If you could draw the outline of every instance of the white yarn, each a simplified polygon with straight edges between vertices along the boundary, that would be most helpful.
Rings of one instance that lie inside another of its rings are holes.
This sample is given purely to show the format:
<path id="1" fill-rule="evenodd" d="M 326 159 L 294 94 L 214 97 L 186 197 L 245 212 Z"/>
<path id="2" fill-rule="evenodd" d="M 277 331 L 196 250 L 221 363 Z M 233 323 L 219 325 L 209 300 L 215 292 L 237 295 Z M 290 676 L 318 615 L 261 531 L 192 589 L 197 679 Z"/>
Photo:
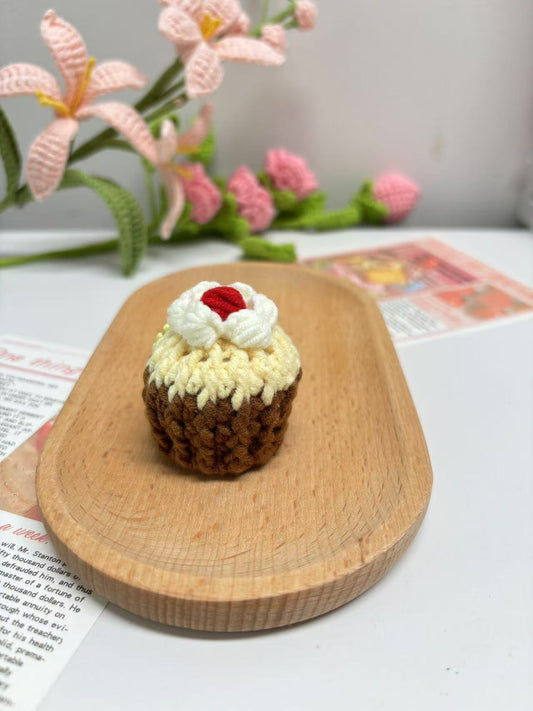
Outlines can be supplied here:
<path id="1" fill-rule="evenodd" d="M 242 348 L 249 349 L 267 348 L 272 341 L 272 330 L 277 321 L 278 311 L 274 302 L 262 294 L 258 294 L 251 286 L 239 282 L 229 285 L 241 293 L 248 308 L 231 313 L 225 321 L 200 300 L 206 291 L 221 285 L 215 282 L 203 281 L 184 293 L 172 303 L 168 310 L 168 323 L 171 330 L 185 339 L 190 346 L 210 349 L 218 339 L 225 339 Z"/>

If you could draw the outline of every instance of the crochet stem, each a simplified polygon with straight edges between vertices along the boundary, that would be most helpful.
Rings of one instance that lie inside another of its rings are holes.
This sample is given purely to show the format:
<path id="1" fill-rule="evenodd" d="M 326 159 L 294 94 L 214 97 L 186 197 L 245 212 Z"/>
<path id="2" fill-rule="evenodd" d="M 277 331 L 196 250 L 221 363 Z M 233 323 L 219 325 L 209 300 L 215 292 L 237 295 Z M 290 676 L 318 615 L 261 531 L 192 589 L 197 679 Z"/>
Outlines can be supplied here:
<path id="1" fill-rule="evenodd" d="M 117 238 L 63 250 L 56 250 L 40 253 L 7 257 L 0 257 L 0 269 L 15 266 L 36 262 L 57 259 L 67 259 L 91 256 L 116 250 L 120 244 Z M 293 262 L 296 258 L 295 248 L 293 244 L 274 245 L 259 237 L 249 237 L 236 243 L 236 246 L 241 246 L 244 258 L 259 259 L 266 261 L 276 261 Z M 181 231 L 174 231 L 171 240 L 163 240 L 158 236 L 151 236 L 147 243 L 162 246 L 173 245 L 194 240 L 200 235 L 211 237 L 218 236 L 210 232 L 208 224 L 196 232 L 191 232 L 185 229 Z"/>
<path id="2" fill-rule="evenodd" d="M 119 243 L 118 238 L 104 241 L 67 249 L 48 251 L 48 252 L 25 255 L 18 255 L 7 257 L 0 257 L 0 269 L 15 266 L 41 261 L 57 259 L 66 259 L 90 256 L 112 251 L 118 249 Z M 197 235 L 184 230 L 183 232 L 174 232 L 171 240 L 167 241 L 157 236 L 153 236 L 148 239 L 148 244 L 167 245 L 171 245 L 195 239 Z"/>
<path id="3" fill-rule="evenodd" d="M 174 84 L 170 87 L 161 93 L 157 99 L 157 104 L 170 96 L 176 92 L 184 88 L 185 84 L 185 80 L 182 79 Z"/>
<path id="4" fill-rule="evenodd" d="M 157 119 L 161 118 L 173 112 L 179 107 L 183 106 L 187 101 L 187 97 L 186 93 L 182 93 L 162 105 L 145 117 L 145 121 L 149 124 Z"/>
<path id="5" fill-rule="evenodd" d="M 136 153 L 135 148 L 129 143 L 125 140 L 119 139 L 111 139 L 101 146 L 106 149 L 109 148 L 128 151 L 129 152 Z"/>
<path id="6" fill-rule="evenodd" d="M 269 24 L 279 24 L 293 15 L 295 10 L 295 2 L 292 0 L 291 1 L 288 8 L 269 19 Z"/>
<path id="7" fill-rule="evenodd" d="M 5 200 L 0 203 L 0 213 L 9 208 L 16 205 L 21 205 L 25 203 L 33 201 L 33 196 L 27 185 L 23 185 L 12 195 L 5 198 Z"/>
<path id="8" fill-rule="evenodd" d="M 148 91 L 135 105 L 137 111 L 142 112 L 158 101 L 162 92 L 167 89 L 168 86 L 174 78 L 183 67 L 181 59 L 177 58 L 159 77 Z"/>
<path id="9" fill-rule="evenodd" d="M 78 147 L 77 149 L 72 152 L 68 161 L 69 165 L 85 158 L 100 150 L 102 144 L 117 137 L 117 133 L 115 129 L 109 128 L 104 130 Z"/>
<path id="10" fill-rule="evenodd" d="M 153 171 L 150 164 L 143 158 L 142 163 L 145 176 L 145 182 L 148 198 L 150 217 L 150 221 L 149 225 L 153 225 L 157 218 L 157 204 L 155 188 L 153 178 Z"/>
<path id="11" fill-rule="evenodd" d="M 274 219 L 271 225 L 270 229 L 291 230 L 310 229 L 319 231 L 346 228 L 361 223 L 362 219 L 361 209 L 356 205 L 349 205 L 346 208 L 319 213 L 312 213 L 308 215 L 298 216 L 280 216 Z"/>
<path id="12" fill-rule="evenodd" d="M 297 257 L 295 248 L 292 243 L 277 245 L 269 242 L 262 238 L 254 236 L 250 236 L 239 243 L 243 251 L 243 257 L 247 259 L 266 261 L 287 262 L 295 262 Z"/>
<path id="13" fill-rule="evenodd" d="M 87 256 L 100 253 L 111 251 L 117 248 L 119 243 L 117 238 L 103 242 L 86 245 L 80 247 L 61 250 L 48 251 L 43 253 L 5 257 L 0 258 L 0 268 L 19 265 L 51 259 L 67 259 L 75 257 Z"/>
<path id="14" fill-rule="evenodd" d="M 295 4 L 294 0 L 290 0 L 289 7 L 268 19 L 263 18 L 261 23 L 251 30 L 249 34 L 252 37 L 260 37 L 262 33 L 263 26 L 266 24 L 279 24 L 288 19 L 293 17 L 295 9 Z"/>

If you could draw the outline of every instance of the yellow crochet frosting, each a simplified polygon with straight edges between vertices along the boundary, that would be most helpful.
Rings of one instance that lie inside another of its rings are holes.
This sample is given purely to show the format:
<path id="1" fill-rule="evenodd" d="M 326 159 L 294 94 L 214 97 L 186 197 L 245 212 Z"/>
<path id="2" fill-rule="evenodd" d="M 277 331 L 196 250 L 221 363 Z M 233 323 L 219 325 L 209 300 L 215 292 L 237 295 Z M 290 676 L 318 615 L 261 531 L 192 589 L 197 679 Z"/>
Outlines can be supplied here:
<path id="1" fill-rule="evenodd" d="M 191 347 L 183 338 L 170 330 L 167 324 L 154 343 L 151 356 L 147 364 L 150 374 L 149 383 L 154 381 L 157 387 L 166 385 L 170 402 L 177 395 L 182 398 L 187 394 L 197 397 L 197 407 L 202 410 L 209 400 L 215 401 L 231 397 L 231 404 L 234 410 L 238 410 L 243 402 L 253 396 L 260 395 L 265 405 L 270 405 L 276 393 L 289 387 L 295 380 L 300 369 L 300 360 L 298 352 L 288 335 L 278 325 L 273 328 L 271 345 L 264 349 L 243 349 L 226 340 L 219 340 L 209 349 Z"/>

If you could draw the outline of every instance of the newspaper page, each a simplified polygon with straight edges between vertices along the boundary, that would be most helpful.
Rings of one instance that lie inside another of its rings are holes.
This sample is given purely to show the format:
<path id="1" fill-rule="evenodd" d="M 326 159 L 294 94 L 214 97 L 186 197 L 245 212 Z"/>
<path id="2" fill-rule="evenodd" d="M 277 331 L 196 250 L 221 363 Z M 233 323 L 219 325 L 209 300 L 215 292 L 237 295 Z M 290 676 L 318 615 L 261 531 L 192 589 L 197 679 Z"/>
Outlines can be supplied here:
<path id="1" fill-rule="evenodd" d="M 88 354 L 79 350 L 37 342 L 14 336 L 0 337 L 0 709 L 30 711 L 36 708 L 105 606 L 105 601 L 94 595 L 57 555 L 41 521 L 35 492 L 35 472 L 40 451 L 57 415 L 88 359 Z"/>
<path id="2" fill-rule="evenodd" d="M 529 315 L 533 312 L 533 290 L 511 279 L 498 271 L 435 239 L 429 238 L 410 242 L 326 257 L 304 260 L 300 263 L 309 267 L 343 277 L 366 290 L 376 299 L 393 340 L 401 343 L 503 321 L 513 317 Z"/>

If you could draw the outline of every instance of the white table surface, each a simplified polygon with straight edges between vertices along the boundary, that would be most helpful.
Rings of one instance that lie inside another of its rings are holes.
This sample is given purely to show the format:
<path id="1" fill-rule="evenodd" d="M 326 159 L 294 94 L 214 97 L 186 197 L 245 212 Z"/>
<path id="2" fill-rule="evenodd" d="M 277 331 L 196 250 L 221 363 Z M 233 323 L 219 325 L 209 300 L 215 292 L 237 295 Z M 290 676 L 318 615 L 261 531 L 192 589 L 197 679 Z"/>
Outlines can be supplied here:
<path id="1" fill-rule="evenodd" d="M 530 711 L 533 707 L 533 331 L 531 318 L 482 329 L 400 346 L 398 350 L 426 436 L 434 471 L 434 488 L 428 514 L 417 538 L 399 563 L 379 584 L 355 601 L 323 617 L 285 629 L 260 633 L 230 634 L 198 633 L 147 622 L 109 604 L 41 705 L 41 711 L 113 709 L 160 709 L 238 711 L 313 711 L 319 709 L 401 711 Z M 144 283 L 181 268 L 235 259 L 239 251 L 224 243 L 205 242 L 181 248 L 154 248 L 134 278 L 119 277 L 112 255 L 67 262 L 48 262 L 0 271 L 0 331 L 93 350 L 127 295 Z M 527 232 L 386 231 L 366 230 L 316 235 L 295 235 L 302 258 L 433 235 L 522 281 L 533 286 L 533 239 Z M 48 248 L 85 240 L 86 235 L 3 233 L 0 237 L 0 249 L 4 254 Z M 287 241 L 294 236 L 285 233 L 275 241 Z"/>

